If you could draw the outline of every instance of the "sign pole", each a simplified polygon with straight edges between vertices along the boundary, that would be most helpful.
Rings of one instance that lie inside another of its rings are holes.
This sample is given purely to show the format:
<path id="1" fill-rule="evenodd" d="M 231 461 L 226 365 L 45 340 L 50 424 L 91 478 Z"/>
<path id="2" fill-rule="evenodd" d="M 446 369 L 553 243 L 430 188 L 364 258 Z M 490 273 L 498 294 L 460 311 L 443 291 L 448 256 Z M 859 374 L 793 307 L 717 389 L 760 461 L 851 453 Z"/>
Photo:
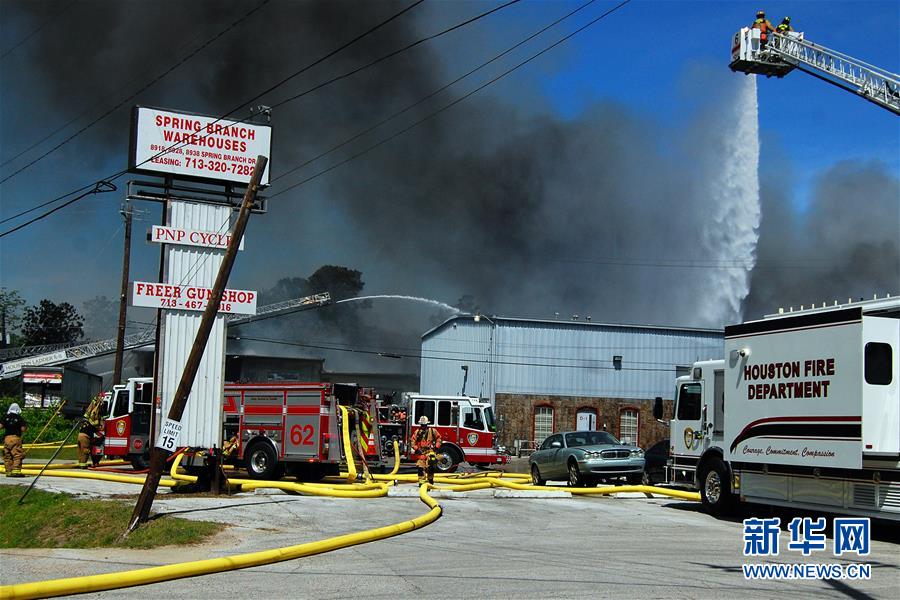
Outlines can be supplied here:
<path id="1" fill-rule="evenodd" d="M 243 198 L 238 218 L 232 236 L 216 278 L 209 300 L 203 313 L 197 333 L 178 386 L 167 418 L 160 428 L 160 436 L 151 451 L 149 471 L 132 515 L 130 523 L 125 535 L 137 528 L 140 523 L 148 520 L 151 507 L 157 491 L 162 471 L 168 457 L 177 446 L 177 437 L 181 427 L 180 421 L 215 320 L 235 258 L 249 218 L 261 178 L 268 161 L 267 157 L 259 154 L 248 186 Z"/>

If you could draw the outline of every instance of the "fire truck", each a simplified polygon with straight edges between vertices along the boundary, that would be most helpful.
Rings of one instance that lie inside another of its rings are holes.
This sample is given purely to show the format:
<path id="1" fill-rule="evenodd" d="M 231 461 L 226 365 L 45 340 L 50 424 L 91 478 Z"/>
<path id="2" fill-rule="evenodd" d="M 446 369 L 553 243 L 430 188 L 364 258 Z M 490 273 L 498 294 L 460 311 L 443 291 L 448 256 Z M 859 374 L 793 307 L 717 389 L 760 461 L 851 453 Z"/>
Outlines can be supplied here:
<path id="1" fill-rule="evenodd" d="M 420 457 L 411 452 L 408 443 L 421 417 L 426 417 L 442 438 L 443 443 L 437 452 L 436 470 L 446 473 L 455 471 L 463 460 L 477 467 L 506 464 L 506 457 L 498 451 L 496 442 L 497 438 L 493 412 L 489 401 L 467 396 L 434 396 L 411 393 L 404 393 L 401 398 L 400 404 L 381 408 L 379 412 L 379 426 L 383 446 L 388 447 L 385 441 L 392 440 L 402 445 L 404 460 L 415 461 Z"/>
<path id="2" fill-rule="evenodd" d="M 349 407 L 351 445 L 364 447 L 366 463 L 371 470 L 382 470 L 380 438 L 377 434 L 375 396 L 369 391 L 350 384 L 273 382 L 269 383 L 229 383 L 224 386 L 224 440 L 236 439 L 237 446 L 230 458 L 244 465 L 250 477 L 256 479 L 276 479 L 287 473 L 305 481 L 315 481 L 329 475 L 336 475 L 349 450 L 343 447 L 340 406 Z M 364 438 L 359 445 L 359 434 Z"/>
<path id="3" fill-rule="evenodd" d="M 700 490 L 704 506 L 715 515 L 726 510 L 735 500 L 900 520 L 900 308 L 900 296 L 776 314 L 725 328 L 725 360 L 695 362 L 690 375 L 677 378 L 674 411 L 670 426 L 671 453 L 667 470 L 667 481 Z M 662 401 L 658 398 L 653 410 L 657 418 L 662 417 Z"/>
<path id="4" fill-rule="evenodd" d="M 124 459 L 130 461 L 133 467 L 138 470 L 146 469 L 149 464 L 151 422 L 153 418 L 154 394 L 153 378 L 132 378 L 122 385 L 115 385 L 105 401 L 106 405 L 101 408 L 101 414 L 106 415 L 102 445 L 95 445 L 92 449 L 92 456 L 96 460 L 103 456 L 115 459 Z"/>

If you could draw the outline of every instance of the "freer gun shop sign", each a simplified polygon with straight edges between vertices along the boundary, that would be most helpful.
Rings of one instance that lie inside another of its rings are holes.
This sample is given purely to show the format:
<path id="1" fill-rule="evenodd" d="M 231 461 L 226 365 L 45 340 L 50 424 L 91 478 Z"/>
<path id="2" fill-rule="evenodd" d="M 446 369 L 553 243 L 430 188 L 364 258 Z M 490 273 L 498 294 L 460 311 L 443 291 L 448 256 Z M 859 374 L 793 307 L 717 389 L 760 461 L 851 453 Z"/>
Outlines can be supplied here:
<path id="1" fill-rule="evenodd" d="M 258 155 L 271 157 L 271 126 L 144 107 L 134 107 L 132 118 L 131 147 L 128 167 L 133 171 L 209 180 L 248 184 Z M 261 187 L 269 184 L 269 164 L 260 179 Z"/>

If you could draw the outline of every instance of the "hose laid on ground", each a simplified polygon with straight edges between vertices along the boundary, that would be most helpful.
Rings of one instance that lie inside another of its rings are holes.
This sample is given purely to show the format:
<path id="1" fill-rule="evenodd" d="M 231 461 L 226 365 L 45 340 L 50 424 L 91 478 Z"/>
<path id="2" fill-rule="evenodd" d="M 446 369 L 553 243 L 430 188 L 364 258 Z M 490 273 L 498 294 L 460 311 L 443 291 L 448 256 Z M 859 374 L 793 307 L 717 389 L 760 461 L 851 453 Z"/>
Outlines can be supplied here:
<path id="1" fill-rule="evenodd" d="M 387 484 L 382 483 L 363 484 L 364 487 L 350 486 L 350 489 L 345 489 L 349 486 L 334 487 L 326 485 L 311 485 L 298 482 L 257 480 L 233 478 L 229 478 L 227 483 L 240 486 L 242 491 L 247 491 L 262 488 L 269 488 L 309 495 L 349 498 L 370 498 L 387 496 Z M 179 474 L 177 470 L 184 455 L 180 452 L 171 463 L 170 474 L 173 480 L 192 483 L 197 481 L 197 476 Z"/>
<path id="2" fill-rule="evenodd" d="M 442 511 L 437 502 L 427 494 L 427 486 L 422 485 L 419 491 L 419 498 L 430 508 L 427 513 L 410 520 L 378 528 L 307 543 L 270 550 L 218 558 L 112 573 L 4 586 L 0 587 L 0 598 L 11 599 L 36 598 L 104 591 L 220 572 L 265 565 L 323 553 L 355 545 L 388 538 L 410 532 L 428 525 L 440 518 Z"/>

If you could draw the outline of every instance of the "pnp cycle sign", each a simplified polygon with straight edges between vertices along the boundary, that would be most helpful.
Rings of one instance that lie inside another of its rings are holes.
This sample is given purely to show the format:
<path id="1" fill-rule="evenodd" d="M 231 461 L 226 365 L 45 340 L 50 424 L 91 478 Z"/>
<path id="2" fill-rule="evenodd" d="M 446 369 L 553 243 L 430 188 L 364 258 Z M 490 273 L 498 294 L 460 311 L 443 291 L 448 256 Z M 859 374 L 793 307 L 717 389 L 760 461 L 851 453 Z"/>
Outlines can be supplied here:
<path id="1" fill-rule="evenodd" d="M 156 243 L 183 245 L 226 250 L 231 239 L 231 233 L 225 233 L 193 230 L 153 225 L 148 236 L 149 241 Z M 243 236 L 239 245 L 239 250 L 243 250 L 244 246 Z"/>
<path id="2" fill-rule="evenodd" d="M 248 184 L 258 155 L 271 156 L 271 126 L 215 117 L 137 106 L 133 108 L 129 167 L 131 171 L 221 182 Z M 260 179 L 261 187 L 269 184 L 269 164 Z"/>

